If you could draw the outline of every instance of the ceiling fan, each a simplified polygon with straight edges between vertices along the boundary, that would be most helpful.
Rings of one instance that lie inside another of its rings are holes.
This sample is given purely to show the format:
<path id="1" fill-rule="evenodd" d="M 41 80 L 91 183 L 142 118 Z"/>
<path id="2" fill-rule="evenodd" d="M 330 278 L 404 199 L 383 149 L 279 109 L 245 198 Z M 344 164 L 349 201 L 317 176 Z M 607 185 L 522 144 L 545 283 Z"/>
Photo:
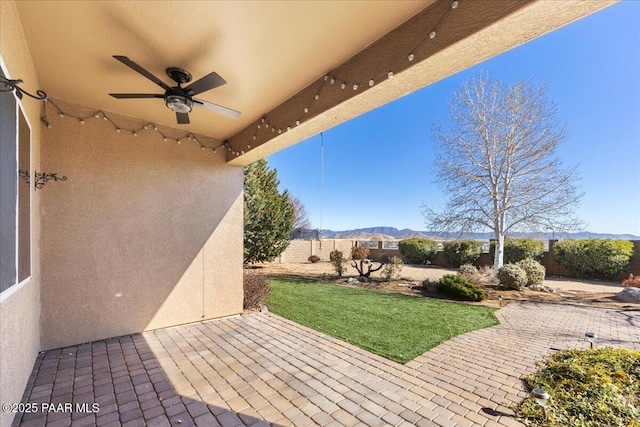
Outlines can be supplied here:
<path id="1" fill-rule="evenodd" d="M 188 113 L 192 111 L 194 105 L 201 107 L 213 112 L 235 119 L 239 117 L 241 113 L 235 110 L 193 97 L 196 95 L 227 83 L 224 79 L 214 72 L 207 75 L 185 87 L 180 85 L 190 82 L 192 78 L 191 74 L 182 68 L 170 67 L 166 69 L 167 75 L 176 82 L 177 86 L 171 87 L 132 60 L 125 56 L 113 55 L 114 58 L 151 80 L 165 90 L 165 94 L 130 94 L 110 93 L 109 95 L 115 98 L 121 99 L 144 98 L 163 98 L 167 107 L 175 112 L 178 124 L 190 124 Z"/>

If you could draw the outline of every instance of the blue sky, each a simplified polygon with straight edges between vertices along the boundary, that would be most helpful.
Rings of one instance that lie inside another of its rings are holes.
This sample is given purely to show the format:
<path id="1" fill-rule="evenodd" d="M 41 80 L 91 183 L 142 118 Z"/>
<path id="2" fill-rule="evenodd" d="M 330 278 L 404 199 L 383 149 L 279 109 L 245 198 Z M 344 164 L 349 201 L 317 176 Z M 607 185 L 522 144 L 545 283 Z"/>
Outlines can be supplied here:
<path id="1" fill-rule="evenodd" d="M 521 79 L 533 79 L 534 83 L 547 85 L 549 99 L 556 103 L 558 121 L 565 124 L 569 135 L 557 153 L 567 168 L 578 164 L 581 191 L 586 192 L 577 215 L 588 224 L 587 231 L 606 233 L 630 233 L 640 236 L 640 24 L 640 1 L 626 0 L 455 75 L 324 132 L 324 192 L 321 191 L 321 136 L 317 135 L 267 158 L 269 166 L 277 168 L 281 189 L 287 189 L 304 203 L 314 228 L 341 230 L 378 226 L 425 230 L 420 208 L 422 204 L 439 207 L 446 197 L 433 182 L 434 143 L 431 138 L 431 128 L 434 121 L 446 119 L 449 101 L 462 82 L 482 71 L 509 84 Z"/>

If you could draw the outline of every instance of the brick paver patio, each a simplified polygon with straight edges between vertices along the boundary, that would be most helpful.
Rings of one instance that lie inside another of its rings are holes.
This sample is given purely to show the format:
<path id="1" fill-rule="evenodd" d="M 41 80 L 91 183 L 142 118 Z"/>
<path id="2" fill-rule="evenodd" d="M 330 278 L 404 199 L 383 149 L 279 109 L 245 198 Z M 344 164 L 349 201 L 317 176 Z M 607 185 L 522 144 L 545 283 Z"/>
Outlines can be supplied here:
<path id="1" fill-rule="evenodd" d="M 556 349 L 588 347 L 583 335 L 588 329 L 600 335 L 598 344 L 640 349 L 640 312 L 571 305 L 513 302 L 497 312 L 501 325 L 457 336 L 403 366 L 269 313 L 259 313 L 148 332 L 44 352 L 39 355 L 23 401 L 34 403 L 89 403 L 79 412 L 34 412 L 17 416 L 14 425 L 29 426 L 119 426 L 290 426 L 510 426 L 523 425 L 513 418 L 512 407 L 527 396 L 519 377 L 534 370 L 535 362 Z M 99 412 L 92 412 L 91 403 L 99 403 Z"/>

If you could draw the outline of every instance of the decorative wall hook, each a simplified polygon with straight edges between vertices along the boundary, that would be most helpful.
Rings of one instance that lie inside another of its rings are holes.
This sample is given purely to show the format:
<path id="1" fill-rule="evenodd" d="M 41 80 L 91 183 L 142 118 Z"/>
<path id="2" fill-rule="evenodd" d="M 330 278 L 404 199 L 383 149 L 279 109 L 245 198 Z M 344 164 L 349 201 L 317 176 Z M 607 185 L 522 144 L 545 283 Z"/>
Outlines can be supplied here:
<path id="1" fill-rule="evenodd" d="M 22 99 L 24 94 L 34 99 L 39 100 L 45 101 L 48 99 L 48 95 L 44 91 L 40 90 L 36 90 L 36 95 L 33 95 L 18 86 L 24 81 L 20 79 L 8 79 L 0 75 L 0 92 L 14 92 L 19 99 Z"/>
<path id="2" fill-rule="evenodd" d="M 64 176 L 58 177 L 56 173 L 47 173 L 43 172 L 39 173 L 36 170 L 35 175 L 35 181 L 34 185 L 36 190 L 41 188 L 49 181 L 66 181 L 68 177 Z"/>

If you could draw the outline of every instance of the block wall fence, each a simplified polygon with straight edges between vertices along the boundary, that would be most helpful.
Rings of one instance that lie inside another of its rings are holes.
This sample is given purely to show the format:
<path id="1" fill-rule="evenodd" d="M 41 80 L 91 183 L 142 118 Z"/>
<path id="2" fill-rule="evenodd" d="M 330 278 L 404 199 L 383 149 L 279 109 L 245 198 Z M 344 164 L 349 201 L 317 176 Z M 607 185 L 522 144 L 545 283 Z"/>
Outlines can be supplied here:
<path id="1" fill-rule="evenodd" d="M 354 240 L 326 239 L 328 240 L 292 240 L 289 246 L 275 262 L 281 263 L 286 262 L 306 262 L 311 255 L 317 255 L 323 261 L 328 261 L 330 252 L 336 249 L 342 251 L 345 257 L 349 258 L 352 246 L 358 246 L 358 241 Z M 544 252 L 541 262 L 546 268 L 547 275 L 555 276 L 576 277 L 559 264 L 553 256 L 552 246 L 559 240 L 549 240 L 548 245 L 549 250 Z M 383 249 L 384 241 L 377 241 L 377 248 L 370 248 L 370 259 L 378 259 L 383 253 L 391 256 L 401 256 L 399 249 Z M 640 275 L 640 240 L 633 240 L 634 252 L 630 265 L 630 272 L 635 275 Z M 492 265 L 493 261 L 491 254 L 487 253 L 482 253 L 475 266 Z M 432 265 L 446 267 L 442 250 L 438 251 L 432 260 Z M 621 276 L 620 280 L 626 278 Z"/>

